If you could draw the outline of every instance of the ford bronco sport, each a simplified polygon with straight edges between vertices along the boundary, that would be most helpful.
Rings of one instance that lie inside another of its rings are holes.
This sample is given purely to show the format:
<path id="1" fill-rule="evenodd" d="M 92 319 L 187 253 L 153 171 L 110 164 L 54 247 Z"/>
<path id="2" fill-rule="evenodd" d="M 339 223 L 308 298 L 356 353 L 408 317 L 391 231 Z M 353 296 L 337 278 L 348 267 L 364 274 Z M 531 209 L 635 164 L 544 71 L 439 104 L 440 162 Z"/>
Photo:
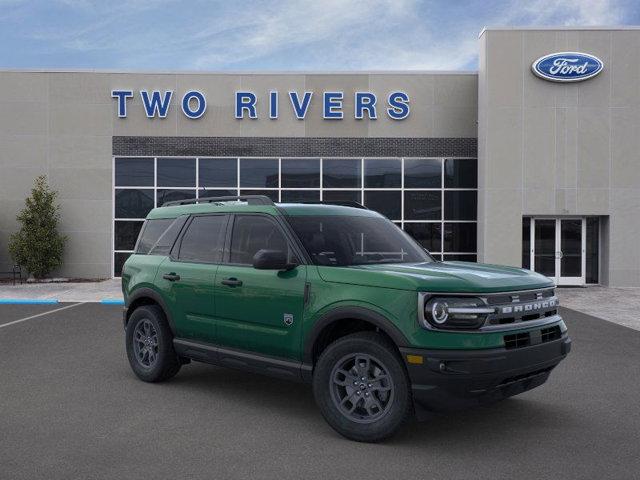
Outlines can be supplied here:
<path id="1" fill-rule="evenodd" d="M 158 382 L 175 376 L 183 365 L 193 360 L 312 383 L 316 401 L 326 421 L 343 436 L 357 441 L 378 441 L 392 435 L 414 412 L 420 417 L 429 413 L 496 401 L 540 386 L 571 349 L 566 327 L 559 314 L 553 283 L 542 275 L 516 268 L 470 263 L 437 261 L 391 221 L 359 205 L 299 204 L 275 204 L 265 196 L 242 196 L 172 202 L 150 212 L 137 241 L 136 250 L 125 263 L 122 275 L 127 356 L 134 373 L 145 382 Z"/>

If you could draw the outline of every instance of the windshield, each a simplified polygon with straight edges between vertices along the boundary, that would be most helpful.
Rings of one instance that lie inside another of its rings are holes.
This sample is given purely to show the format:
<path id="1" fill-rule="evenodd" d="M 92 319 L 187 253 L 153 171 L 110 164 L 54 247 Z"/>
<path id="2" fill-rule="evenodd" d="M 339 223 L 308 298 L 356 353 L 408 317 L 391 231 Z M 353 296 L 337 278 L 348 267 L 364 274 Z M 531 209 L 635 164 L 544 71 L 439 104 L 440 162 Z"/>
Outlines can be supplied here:
<path id="1" fill-rule="evenodd" d="M 327 266 L 345 266 L 390 263 L 407 263 L 430 262 L 434 260 L 415 241 L 389 220 L 380 217 L 340 216 L 289 216 L 288 220 L 315 264 Z"/>

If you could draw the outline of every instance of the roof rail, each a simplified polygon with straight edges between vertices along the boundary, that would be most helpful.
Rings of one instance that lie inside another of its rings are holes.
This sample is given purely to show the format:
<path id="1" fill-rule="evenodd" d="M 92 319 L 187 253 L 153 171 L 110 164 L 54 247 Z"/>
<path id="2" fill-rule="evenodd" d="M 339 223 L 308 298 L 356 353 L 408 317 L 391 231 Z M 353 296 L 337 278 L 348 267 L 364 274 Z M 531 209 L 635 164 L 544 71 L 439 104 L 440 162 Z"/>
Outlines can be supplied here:
<path id="1" fill-rule="evenodd" d="M 194 199 L 189 199 L 174 201 L 164 202 L 161 207 L 205 203 L 214 203 L 232 201 L 245 201 L 250 205 L 274 205 L 274 202 L 268 197 L 264 195 L 241 195 L 237 196 L 204 197 Z"/>
<path id="2" fill-rule="evenodd" d="M 364 209 L 369 209 L 367 207 L 357 202 L 353 201 L 326 201 L 305 201 L 300 203 L 307 204 L 312 204 L 333 205 L 351 207 L 355 208 Z"/>

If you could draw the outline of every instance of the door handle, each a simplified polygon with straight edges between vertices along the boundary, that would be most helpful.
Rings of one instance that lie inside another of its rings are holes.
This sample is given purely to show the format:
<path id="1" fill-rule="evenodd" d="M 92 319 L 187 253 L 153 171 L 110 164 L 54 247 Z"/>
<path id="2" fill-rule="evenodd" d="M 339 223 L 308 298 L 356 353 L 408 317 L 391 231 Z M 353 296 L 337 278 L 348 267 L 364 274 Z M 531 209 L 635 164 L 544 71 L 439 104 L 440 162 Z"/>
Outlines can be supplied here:
<path id="1" fill-rule="evenodd" d="M 243 282 L 234 277 L 233 277 L 222 280 L 221 283 L 224 285 L 230 286 L 231 287 L 242 286 Z"/>
<path id="2" fill-rule="evenodd" d="M 165 279 L 169 281 L 177 281 L 181 279 L 180 275 L 179 275 L 174 272 L 170 272 L 172 273 L 167 273 L 163 275 L 163 279 Z"/>

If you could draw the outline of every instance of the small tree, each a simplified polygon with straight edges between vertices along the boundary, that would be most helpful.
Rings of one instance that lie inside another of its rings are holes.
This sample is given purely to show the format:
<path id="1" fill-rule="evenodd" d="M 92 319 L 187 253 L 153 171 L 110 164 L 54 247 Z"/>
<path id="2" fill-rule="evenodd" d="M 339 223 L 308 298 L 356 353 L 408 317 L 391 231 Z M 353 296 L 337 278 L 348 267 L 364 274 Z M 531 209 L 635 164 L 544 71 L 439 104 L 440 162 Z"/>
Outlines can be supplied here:
<path id="1" fill-rule="evenodd" d="M 50 188 L 44 175 L 36 178 L 30 196 L 25 201 L 25 207 L 16 218 L 21 224 L 19 231 L 10 236 L 9 251 L 15 263 L 23 267 L 36 278 L 42 278 L 61 265 L 66 237 L 59 234 L 57 228 L 60 217 L 59 206 L 56 202 L 57 192 Z"/>

